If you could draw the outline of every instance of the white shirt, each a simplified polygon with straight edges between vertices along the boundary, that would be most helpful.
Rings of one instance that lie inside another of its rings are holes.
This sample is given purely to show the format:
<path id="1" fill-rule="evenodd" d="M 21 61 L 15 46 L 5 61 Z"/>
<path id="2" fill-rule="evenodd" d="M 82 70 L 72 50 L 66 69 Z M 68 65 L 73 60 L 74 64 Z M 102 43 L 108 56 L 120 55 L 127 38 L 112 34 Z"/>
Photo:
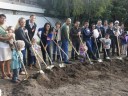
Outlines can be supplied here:
<path id="1" fill-rule="evenodd" d="M 107 47 L 104 49 L 110 49 L 111 41 L 111 39 L 101 38 L 100 41 L 104 43 L 103 44 Z"/>
<path id="2" fill-rule="evenodd" d="M 34 23 L 31 23 L 29 19 L 29 24 L 31 28 L 34 26 Z"/>

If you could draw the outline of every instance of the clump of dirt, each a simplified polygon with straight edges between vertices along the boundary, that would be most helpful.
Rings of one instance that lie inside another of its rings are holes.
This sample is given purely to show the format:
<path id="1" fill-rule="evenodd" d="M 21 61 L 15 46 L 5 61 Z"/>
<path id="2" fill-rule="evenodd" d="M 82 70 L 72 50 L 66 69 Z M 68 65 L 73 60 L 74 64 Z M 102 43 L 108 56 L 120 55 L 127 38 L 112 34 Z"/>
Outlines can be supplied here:
<path id="1" fill-rule="evenodd" d="M 82 81 L 87 80 L 85 79 L 100 80 L 104 80 L 118 77 L 120 78 L 124 78 L 122 77 L 128 78 L 128 64 L 126 59 L 124 59 L 124 61 L 117 60 L 113 60 L 109 62 L 96 63 L 93 65 L 92 65 L 85 63 L 79 63 L 71 65 L 67 65 L 65 68 L 61 68 L 57 67 L 57 66 L 52 69 L 52 71 L 46 69 L 44 70 L 45 74 L 45 76 L 41 74 L 34 74 L 31 78 L 26 81 L 21 82 L 15 89 L 14 87 L 13 94 L 17 94 L 12 96 L 44 96 L 41 94 L 43 94 L 41 90 L 44 90 L 41 88 L 55 89 L 62 86 L 70 84 L 75 85 L 77 84 L 80 85 Z M 47 76 L 48 78 L 48 79 L 43 77 Z M 19 94 L 23 94 L 24 95 L 19 95 Z M 35 92 L 36 89 L 36 94 Z"/>

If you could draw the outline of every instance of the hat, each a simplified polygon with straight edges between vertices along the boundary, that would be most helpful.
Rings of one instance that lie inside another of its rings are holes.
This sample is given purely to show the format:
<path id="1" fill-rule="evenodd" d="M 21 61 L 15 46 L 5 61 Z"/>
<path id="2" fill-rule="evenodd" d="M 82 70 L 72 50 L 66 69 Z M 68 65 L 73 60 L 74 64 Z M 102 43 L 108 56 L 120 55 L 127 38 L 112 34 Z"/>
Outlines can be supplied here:
<path id="1" fill-rule="evenodd" d="M 115 24 L 119 24 L 119 21 L 117 20 L 116 19 Z"/>

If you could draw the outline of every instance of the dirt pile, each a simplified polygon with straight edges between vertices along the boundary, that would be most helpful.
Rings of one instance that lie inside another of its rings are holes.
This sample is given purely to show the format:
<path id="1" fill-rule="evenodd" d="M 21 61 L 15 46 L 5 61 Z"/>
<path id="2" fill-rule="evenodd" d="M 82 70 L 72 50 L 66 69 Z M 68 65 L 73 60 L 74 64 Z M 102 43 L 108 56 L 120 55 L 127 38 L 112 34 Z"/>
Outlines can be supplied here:
<path id="1" fill-rule="evenodd" d="M 71 84 L 72 85 L 81 85 L 82 80 L 83 81 L 86 81 L 87 79 L 96 80 L 110 80 L 114 78 L 128 78 L 128 64 L 126 59 L 123 61 L 117 60 L 113 60 L 110 62 L 96 63 L 93 65 L 92 65 L 85 63 L 79 63 L 71 65 L 68 65 L 64 68 L 55 67 L 52 71 L 48 70 L 44 70 L 45 74 L 49 79 L 50 80 L 45 80 L 41 74 L 34 74 L 31 78 L 26 81 L 21 82 L 20 84 L 16 86 L 17 87 L 13 89 L 13 96 L 48 96 L 46 95 L 42 95 L 45 94 L 44 88 L 50 89 L 54 89 Z"/>

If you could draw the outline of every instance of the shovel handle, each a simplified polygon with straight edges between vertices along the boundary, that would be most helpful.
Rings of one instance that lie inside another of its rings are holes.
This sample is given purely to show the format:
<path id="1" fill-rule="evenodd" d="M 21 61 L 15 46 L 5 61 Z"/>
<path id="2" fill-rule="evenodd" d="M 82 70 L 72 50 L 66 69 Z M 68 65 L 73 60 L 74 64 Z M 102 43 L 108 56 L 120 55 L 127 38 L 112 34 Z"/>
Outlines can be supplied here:
<path id="1" fill-rule="evenodd" d="M 58 47 L 67 57 L 69 59 L 68 55 L 64 52 L 62 48 L 53 40 L 53 41 Z"/>
<path id="2" fill-rule="evenodd" d="M 91 59 L 89 57 L 88 53 L 86 52 L 87 57 L 90 63 L 92 63 Z M 82 44 L 84 44 L 80 36 L 79 37 L 79 38 Z"/>
<path id="3" fill-rule="evenodd" d="M 39 67 L 40 71 L 42 69 L 41 66 L 41 65 L 36 55 L 36 52 L 32 46 L 31 45 L 32 49 L 32 50 L 38 62 Z M 27 32 L 26 34 L 30 43 L 31 44 L 32 44 L 29 36 Z"/>
<path id="4" fill-rule="evenodd" d="M 41 56 L 36 52 L 37 55 L 40 59 L 45 65 L 47 68 L 47 65 L 43 58 L 41 58 Z"/>
<path id="5" fill-rule="evenodd" d="M 42 42 L 40 37 L 39 37 L 39 34 L 38 37 L 40 38 L 40 41 L 48 57 L 48 60 L 49 58 L 51 65 L 52 63 L 52 61 L 47 51 L 44 47 L 44 46 L 43 42 Z"/>
<path id="6" fill-rule="evenodd" d="M 70 44 L 76 53 L 78 56 L 79 54 L 73 45 L 70 39 L 69 40 Z"/>

